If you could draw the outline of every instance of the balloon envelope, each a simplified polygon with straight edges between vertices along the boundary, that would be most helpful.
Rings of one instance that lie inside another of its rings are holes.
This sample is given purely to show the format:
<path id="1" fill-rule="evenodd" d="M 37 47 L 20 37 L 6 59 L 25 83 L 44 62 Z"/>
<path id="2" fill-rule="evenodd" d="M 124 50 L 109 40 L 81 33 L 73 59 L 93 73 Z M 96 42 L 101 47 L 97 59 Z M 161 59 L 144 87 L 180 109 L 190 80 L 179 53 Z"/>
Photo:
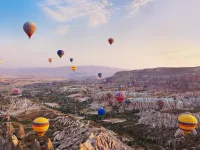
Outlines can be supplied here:
<path id="1" fill-rule="evenodd" d="M 23 28 L 24 32 L 28 35 L 29 39 L 30 39 L 33 34 L 35 33 L 37 28 L 35 23 L 33 22 L 26 22 L 23 26 Z"/>
<path id="2" fill-rule="evenodd" d="M 37 118 L 33 121 L 32 126 L 33 130 L 40 136 L 43 136 L 45 134 L 49 127 L 49 122 L 46 118 L 42 117 L 38 117 L 40 118 Z"/>
<path id="3" fill-rule="evenodd" d="M 0 63 L 1 65 L 2 61 L 0 58 Z"/>
<path id="4" fill-rule="evenodd" d="M 101 78 L 102 77 L 102 73 L 98 73 L 98 77 Z"/>
<path id="5" fill-rule="evenodd" d="M 16 95 L 20 94 L 20 90 L 18 89 L 14 89 L 12 93 Z"/>
<path id="6" fill-rule="evenodd" d="M 120 92 L 116 92 L 115 97 L 118 102 L 123 102 L 124 101 L 126 97 L 124 92 L 118 91 Z"/>
<path id="7" fill-rule="evenodd" d="M 109 38 L 108 41 L 110 44 L 111 46 L 113 44 L 114 40 L 113 38 Z"/>
<path id="8" fill-rule="evenodd" d="M 198 122 L 196 118 L 197 117 L 192 116 L 194 115 L 187 114 L 183 114 L 179 116 L 178 119 L 178 125 L 181 130 L 184 130 L 182 131 L 186 134 L 188 134 L 196 128 Z"/>
<path id="9" fill-rule="evenodd" d="M 51 58 L 50 58 L 47 60 L 51 63 L 53 59 Z"/>
<path id="10" fill-rule="evenodd" d="M 70 58 L 70 61 L 73 62 L 73 58 Z"/>
<path id="11" fill-rule="evenodd" d="M 125 102 L 126 104 L 130 104 L 131 103 L 130 99 L 126 99 Z"/>
<path id="12" fill-rule="evenodd" d="M 57 54 L 60 58 L 64 55 L 64 51 L 63 50 L 59 50 L 58 49 Z"/>
<path id="13" fill-rule="evenodd" d="M 74 71 L 78 68 L 76 66 L 72 66 L 72 70 Z"/>
<path id="14" fill-rule="evenodd" d="M 101 108 L 98 109 L 98 114 L 99 116 L 103 116 L 106 115 L 107 111 L 105 110 L 107 109 Z"/>

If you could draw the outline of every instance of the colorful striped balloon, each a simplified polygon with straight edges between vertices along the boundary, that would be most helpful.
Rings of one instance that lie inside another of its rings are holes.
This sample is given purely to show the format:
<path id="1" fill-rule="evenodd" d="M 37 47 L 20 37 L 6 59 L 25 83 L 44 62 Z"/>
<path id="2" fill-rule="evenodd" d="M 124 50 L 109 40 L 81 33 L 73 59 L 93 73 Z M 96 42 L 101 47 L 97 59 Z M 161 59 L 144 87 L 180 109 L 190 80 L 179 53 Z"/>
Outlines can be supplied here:
<path id="1" fill-rule="evenodd" d="M 37 118 L 33 121 L 32 126 L 33 130 L 40 136 L 43 136 L 45 134 L 49 127 L 49 123 L 48 119 L 47 119 L 43 117 L 38 117 L 40 118 Z"/>
<path id="2" fill-rule="evenodd" d="M 196 128 L 198 122 L 196 118 L 192 115 L 188 114 L 183 114 L 179 116 L 178 119 L 178 125 L 181 130 L 183 130 L 184 134 L 188 135 L 186 134 L 188 134 Z"/>
<path id="3" fill-rule="evenodd" d="M 120 91 L 116 93 L 115 96 L 116 100 L 119 102 L 123 102 L 125 100 L 126 96 L 124 92 Z"/>

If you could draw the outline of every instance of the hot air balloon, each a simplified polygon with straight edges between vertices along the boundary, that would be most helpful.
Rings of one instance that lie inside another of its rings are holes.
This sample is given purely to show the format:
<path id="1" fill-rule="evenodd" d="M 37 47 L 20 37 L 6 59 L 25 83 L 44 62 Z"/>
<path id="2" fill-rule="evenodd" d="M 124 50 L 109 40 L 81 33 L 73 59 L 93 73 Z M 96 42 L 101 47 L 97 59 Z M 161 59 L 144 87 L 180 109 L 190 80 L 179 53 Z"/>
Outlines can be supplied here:
<path id="1" fill-rule="evenodd" d="M 60 58 L 64 55 L 64 51 L 63 50 L 59 50 L 58 49 L 57 54 Z"/>
<path id="2" fill-rule="evenodd" d="M 72 70 L 74 71 L 78 68 L 76 66 L 72 66 Z"/>
<path id="3" fill-rule="evenodd" d="M 48 119 L 47 119 L 43 117 L 39 117 L 37 118 L 33 121 L 32 126 L 33 130 L 40 136 L 43 136 L 45 134 L 49 127 L 49 123 Z"/>
<path id="4" fill-rule="evenodd" d="M 1 65 L 2 61 L 0 58 L 0 63 Z"/>
<path id="5" fill-rule="evenodd" d="M 160 109 L 162 109 L 164 105 L 164 101 L 163 100 L 159 100 L 158 99 L 157 104 Z"/>
<path id="6" fill-rule="evenodd" d="M 70 58 L 70 61 L 73 62 L 73 58 Z"/>
<path id="7" fill-rule="evenodd" d="M 189 114 L 183 114 L 179 116 L 178 119 L 178 125 L 181 130 L 183 130 L 184 134 L 188 135 L 186 134 L 188 134 L 196 128 L 198 122 L 197 120 L 193 115 Z"/>
<path id="8" fill-rule="evenodd" d="M 47 60 L 51 63 L 53 59 L 51 58 L 50 58 Z"/>
<path id="9" fill-rule="evenodd" d="M 98 77 L 101 78 L 102 77 L 102 73 L 98 73 Z"/>
<path id="10" fill-rule="evenodd" d="M 128 106 L 131 102 L 130 99 L 126 99 L 125 102 Z"/>
<path id="11" fill-rule="evenodd" d="M 103 87 L 104 86 L 99 86 L 99 90 L 100 88 L 102 91 Z"/>
<path id="12" fill-rule="evenodd" d="M 105 116 L 107 112 L 106 109 L 102 108 L 99 108 L 98 110 L 98 114 L 101 118 Z"/>
<path id="13" fill-rule="evenodd" d="M 24 33 L 25 32 L 28 36 L 30 40 L 31 37 L 35 32 L 37 28 L 35 23 L 33 22 L 26 22 L 23 26 Z"/>
<path id="14" fill-rule="evenodd" d="M 124 92 L 118 91 L 115 95 L 116 100 L 121 103 L 122 102 L 124 101 L 126 97 Z"/>
<path id="15" fill-rule="evenodd" d="M 14 89 L 12 92 L 13 95 L 17 95 L 20 94 L 20 90 L 18 89 Z"/>
<path id="16" fill-rule="evenodd" d="M 110 44 L 111 46 L 114 41 L 114 39 L 113 38 L 109 38 L 108 41 Z"/>

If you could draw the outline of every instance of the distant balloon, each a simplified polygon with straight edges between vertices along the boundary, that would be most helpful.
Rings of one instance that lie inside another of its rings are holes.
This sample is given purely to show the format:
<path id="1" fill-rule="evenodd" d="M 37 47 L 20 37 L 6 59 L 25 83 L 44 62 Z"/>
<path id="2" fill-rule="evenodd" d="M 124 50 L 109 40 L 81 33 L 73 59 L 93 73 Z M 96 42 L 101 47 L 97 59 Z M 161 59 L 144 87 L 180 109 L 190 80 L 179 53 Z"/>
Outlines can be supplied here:
<path id="1" fill-rule="evenodd" d="M 0 63 L 1 65 L 2 61 L 0 58 Z"/>
<path id="2" fill-rule="evenodd" d="M 37 28 L 35 23 L 33 22 L 26 22 L 23 26 L 24 33 L 25 32 L 28 36 L 30 40 L 31 37 L 35 32 Z"/>
<path id="3" fill-rule="evenodd" d="M 183 130 L 184 134 L 188 135 L 186 134 L 188 134 L 196 128 L 197 126 L 198 121 L 197 121 L 196 117 L 192 116 L 194 115 L 187 114 L 183 114 L 179 116 L 178 119 L 178 125 L 181 130 Z"/>
<path id="4" fill-rule="evenodd" d="M 70 58 L 70 61 L 73 62 L 73 58 Z"/>
<path id="5" fill-rule="evenodd" d="M 131 102 L 130 99 L 126 99 L 125 102 L 128 106 Z"/>
<path id="6" fill-rule="evenodd" d="M 50 58 L 47 60 L 51 63 L 53 59 L 51 58 Z"/>
<path id="7" fill-rule="evenodd" d="M 98 77 L 101 78 L 102 77 L 102 73 L 98 73 Z"/>
<path id="8" fill-rule="evenodd" d="M 58 49 L 57 54 L 60 58 L 64 55 L 64 51 L 63 50 L 59 50 Z"/>
<path id="9" fill-rule="evenodd" d="M 164 106 L 164 101 L 160 99 L 160 100 L 157 101 L 157 104 L 160 109 L 162 109 Z"/>
<path id="10" fill-rule="evenodd" d="M 100 88 L 102 91 L 103 87 L 104 86 L 99 86 L 99 90 Z"/>
<path id="11" fill-rule="evenodd" d="M 102 108 L 99 108 L 98 111 L 98 115 L 101 117 L 105 116 L 107 112 L 106 109 Z"/>
<path id="12" fill-rule="evenodd" d="M 18 89 L 14 89 L 12 92 L 12 94 L 16 95 L 20 94 L 20 90 Z"/>
<path id="13" fill-rule="evenodd" d="M 75 71 L 76 71 L 77 67 L 76 66 L 72 66 L 72 70 Z"/>
<path id="14" fill-rule="evenodd" d="M 113 44 L 114 40 L 113 38 L 109 38 L 108 41 L 110 44 L 111 46 Z"/>
<path id="15" fill-rule="evenodd" d="M 37 118 L 33 121 L 32 126 L 33 130 L 40 136 L 43 136 L 45 134 L 49 127 L 49 123 L 48 119 L 47 119 L 43 117 L 38 117 L 40 118 Z"/>
<path id="16" fill-rule="evenodd" d="M 116 91 L 115 97 L 117 101 L 121 103 L 122 102 L 125 100 L 126 96 L 124 92 L 118 91 L 117 93 Z"/>

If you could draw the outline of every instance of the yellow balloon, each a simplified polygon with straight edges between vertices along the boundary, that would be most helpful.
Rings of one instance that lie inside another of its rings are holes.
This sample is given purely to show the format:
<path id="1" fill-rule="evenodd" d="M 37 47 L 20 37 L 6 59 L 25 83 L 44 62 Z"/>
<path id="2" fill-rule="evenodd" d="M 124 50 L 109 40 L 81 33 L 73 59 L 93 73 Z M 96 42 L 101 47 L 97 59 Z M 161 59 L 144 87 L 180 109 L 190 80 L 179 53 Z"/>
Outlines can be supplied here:
<path id="1" fill-rule="evenodd" d="M 2 61 L 0 58 L 0 63 L 1 65 Z"/>
<path id="2" fill-rule="evenodd" d="M 40 136 L 43 136 L 45 134 L 49 127 L 49 123 L 48 119 L 47 119 L 43 117 L 39 117 L 37 118 L 33 121 L 32 126 L 33 130 Z"/>
<path id="3" fill-rule="evenodd" d="M 179 116 L 178 119 L 178 125 L 181 130 L 183 130 L 184 134 L 188 134 L 193 130 L 196 128 L 198 122 L 196 118 L 192 115 L 188 114 L 183 114 Z"/>
<path id="4" fill-rule="evenodd" d="M 72 70 L 74 71 L 78 68 L 76 66 L 72 66 Z"/>

